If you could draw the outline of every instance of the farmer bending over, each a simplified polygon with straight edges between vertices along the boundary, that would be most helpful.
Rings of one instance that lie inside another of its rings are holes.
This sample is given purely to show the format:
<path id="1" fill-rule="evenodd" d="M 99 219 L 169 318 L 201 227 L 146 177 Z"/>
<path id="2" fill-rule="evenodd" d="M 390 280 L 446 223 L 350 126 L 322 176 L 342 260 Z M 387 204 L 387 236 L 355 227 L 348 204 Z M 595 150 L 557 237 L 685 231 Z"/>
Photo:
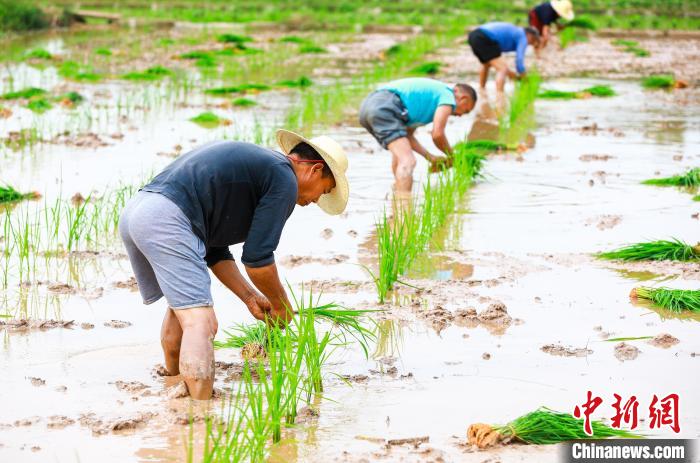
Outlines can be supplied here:
<path id="1" fill-rule="evenodd" d="M 469 112 L 474 108 L 477 98 L 475 90 L 467 84 L 457 84 L 453 86 L 428 78 L 405 78 L 388 83 L 366 97 L 361 106 L 359 114 L 359 123 L 386 149 L 392 152 L 392 169 L 396 180 L 395 189 L 397 193 L 410 193 L 412 189 L 412 176 L 416 161 L 413 151 L 417 152 L 433 165 L 447 160 L 444 156 L 433 155 L 419 143 L 414 134 L 417 127 L 432 123 L 432 139 L 437 148 L 449 157 L 453 152 L 445 134 L 445 129 L 448 117 L 452 115 L 460 116 Z"/>
<path id="2" fill-rule="evenodd" d="M 524 76 L 526 71 L 524 61 L 527 44 L 537 46 L 540 38 L 539 32 L 531 27 L 523 28 L 504 22 L 491 22 L 483 25 L 472 31 L 468 36 L 468 40 L 473 52 L 482 64 L 480 72 L 480 87 L 484 90 L 490 68 L 494 68 L 496 72 L 496 87 L 499 92 L 503 92 L 505 84 L 506 77 L 514 78 L 520 78 Z M 511 52 L 516 51 L 516 66 L 517 74 L 509 69 L 505 59 L 501 56 L 503 52 Z"/>
<path id="3" fill-rule="evenodd" d="M 539 31 L 541 38 L 539 44 L 536 48 L 537 53 L 546 46 L 552 34 L 551 27 L 554 24 L 561 18 L 567 21 L 574 20 L 574 12 L 572 4 L 570 0 L 555 0 L 542 3 L 530 10 L 528 16 L 529 25 Z"/>
<path id="4" fill-rule="evenodd" d="M 223 141 L 210 143 L 183 155 L 168 166 L 129 201 L 121 216 L 119 227 L 144 303 L 150 304 L 165 296 L 169 306 L 162 325 L 161 340 L 168 375 L 182 374 L 190 394 L 195 399 L 211 398 L 214 378 L 214 358 L 212 341 L 217 331 L 217 321 L 213 308 L 208 267 L 221 282 L 246 304 L 247 308 L 256 319 L 284 323 L 290 318 L 288 298 L 278 276 L 273 254 L 278 244 L 282 230 L 295 205 L 306 206 L 315 202 L 328 214 L 339 214 L 345 209 L 349 192 L 346 176 L 347 159 L 342 148 L 330 138 L 323 136 L 308 140 L 291 132 L 279 130 L 276 138 L 285 155 L 250 143 Z M 243 242 L 242 262 L 255 288 L 243 278 L 227 246 Z"/>

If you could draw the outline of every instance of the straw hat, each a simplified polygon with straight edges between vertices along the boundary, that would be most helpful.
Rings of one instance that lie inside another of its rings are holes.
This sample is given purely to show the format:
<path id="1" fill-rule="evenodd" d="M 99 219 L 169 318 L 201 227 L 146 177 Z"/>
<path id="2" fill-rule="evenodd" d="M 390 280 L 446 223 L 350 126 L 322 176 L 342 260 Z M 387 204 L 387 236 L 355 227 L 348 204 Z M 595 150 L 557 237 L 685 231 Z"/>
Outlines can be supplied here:
<path id="1" fill-rule="evenodd" d="M 297 134 L 287 130 L 281 129 L 276 132 L 277 142 L 285 154 L 289 154 L 294 147 L 298 144 L 304 142 L 308 144 L 316 150 L 329 167 L 334 177 L 336 185 L 330 193 L 321 195 L 317 203 L 322 210 L 331 215 L 338 215 L 344 211 L 348 201 L 349 193 L 349 187 L 346 175 L 348 164 L 347 157 L 342 147 L 334 140 L 326 136 L 315 137 L 311 139 L 307 139 Z"/>
<path id="2" fill-rule="evenodd" d="M 567 21 L 573 20 L 575 15 L 572 4 L 570 0 L 553 0 L 550 2 L 552 7 L 558 15 Z"/>

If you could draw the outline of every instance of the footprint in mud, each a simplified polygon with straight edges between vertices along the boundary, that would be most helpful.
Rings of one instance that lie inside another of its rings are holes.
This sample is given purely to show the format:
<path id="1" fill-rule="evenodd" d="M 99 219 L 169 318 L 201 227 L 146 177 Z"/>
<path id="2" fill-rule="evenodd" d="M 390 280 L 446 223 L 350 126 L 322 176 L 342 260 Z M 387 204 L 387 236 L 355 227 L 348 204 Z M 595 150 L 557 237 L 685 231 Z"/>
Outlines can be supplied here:
<path id="1" fill-rule="evenodd" d="M 29 379 L 32 385 L 37 387 L 46 385 L 46 380 L 43 379 L 38 377 L 27 377 L 27 379 Z"/>
<path id="2" fill-rule="evenodd" d="M 568 347 L 560 345 L 549 344 L 541 347 L 540 350 L 551 355 L 557 356 L 570 357 L 585 357 L 593 353 L 593 350 L 586 348 L 580 348 Z"/>
<path id="3" fill-rule="evenodd" d="M 114 382 L 114 383 L 118 390 L 126 392 L 132 392 L 130 393 L 139 392 L 149 388 L 149 386 L 145 384 L 138 381 L 124 381 L 118 380 Z"/>
<path id="4" fill-rule="evenodd" d="M 615 346 L 614 350 L 614 354 L 616 358 L 622 362 L 636 359 L 640 352 L 640 350 L 635 346 L 622 342 Z"/>
<path id="5" fill-rule="evenodd" d="M 113 288 L 124 289 L 128 289 L 133 292 L 137 291 L 138 289 L 138 285 L 136 279 L 132 275 L 129 279 L 121 281 L 117 281 L 112 284 Z"/>
<path id="6" fill-rule="evenodd" d="M 328 228 L 324 228 L 326 229 L 322 230 L 321 235 L 322 238 L 327 240 L 331 238 L 332 237 L 334 233 L 332 229 Z"/>
<path id="7" fill-rule="evenodd" d="M 60 415 L 55 415 L 48 417 L 47 427 L 53 429 L 62 429 L 68 426 L 75 424 L 75 420 L 66 416 Z"/>
<path id="8" fill-rule="evenodd" d="M 106 420 L 100 419 L 94 412 L 91 412 L 80 415 L 79 421 L 82 426 L 90 428 L 94 435 L 103 435 L 111 432 L 136 429 L 145 425 L 152 418 L 158 415 L 157 413 L 149 412 L 140 412 L 134 415 L 127 417 L 119 417 Z"/>
<path id="9" fill-rule="evenodd" d="M 132 323 L 127 321 L 117 320 L 109 320 L 111 321 L 104 322 L 104 326 L 112 328 L 116 328 L 119 329 L 128 327 L 132 325 Z"/>
<path id="10" fill-rule="evenodd" d="M 663 333 L 656 336 L 652 339 L 647 342 L 652 345 L 656 347 L 667 349 L 679 343 L 680 341 L 679 339 L 667 333 Z"/>

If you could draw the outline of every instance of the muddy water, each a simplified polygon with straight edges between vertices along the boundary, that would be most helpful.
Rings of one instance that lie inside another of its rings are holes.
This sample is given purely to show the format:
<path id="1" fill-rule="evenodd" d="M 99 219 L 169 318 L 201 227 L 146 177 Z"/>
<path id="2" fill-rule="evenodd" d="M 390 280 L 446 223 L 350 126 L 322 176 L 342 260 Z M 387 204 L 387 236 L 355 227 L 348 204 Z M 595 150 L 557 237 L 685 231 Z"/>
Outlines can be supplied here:
<path id="1" fill-rule="evenodd" d="M 606 399 L 598 416 L 610 418 L 612 393 L 638 396 L 643 410 L 652 394 L 680 393 L 682 437 L 699 437 L 697 381 L 694 371 L 700 346 L 693 334 L 697 321 L 668 316 L 628 302 L 627 293 L 641 278 L 634 271 L 622 272 L 590 259 L 588 253 L 647 238 L 674 236 L 691 242 L 698 238 L 697 204 L 682 192 L 638 185 L 643 178 L 676 173 L 697 164 L 700 144 L 700 114 L 696 108 L 680 105 L 669 95 L 644 93 L 635 83 L 611 82 L 620 97 L 567 102 L 538 102 L 537 145 L 518 161 L 513 157 L 493 157 L 487 164 L 487 179 L 474 188 L 464 206 L 470 212 L 456 216 L 440 251 L 420 260 L 410 274 L 412 283 L 430 292 L 400 291 L 398 306 L 388 306 L 378 361 L 363 359 L 359 352 L 345 352 L 334 358 L 329 370 L 341 374 L 367 375 L 368 379 L 351 387 L 329 375 L 326 391 L 331 401 L 322 402 L 318 423 L 292 431 L 297 443 L 284 445 L 275 457 L 281 461 L 353 461 L 404 458 L 408 461 L 427 461 L 441 454 L 446 461 L 482 461 L 493 453 L 508 461 L 556 461 L 555 449 L 518 446 L 471 454 L 463 446 L 467 426 L 473 422 L 503 422 L 542 405 L 566 411 L 584 400 L 587 389 Z M 35 317 L 77 321 L 73 329 L 34 330 L 22 333 L 4 332 L 0 361 L 4 373 L 4 392 L 0 397 L 0 456 L 11 461 L 94 461 L 182 461 L 187 427 L 173 421 L 188 411 L 189 401 L 160 396 L 171 383 L 152 373 L 160 358 L 158 332 L 165 303 L 142 307 L 138 294 L 112 285 L 131 276 L 126 260 L 100 257 L 73 276 L 85 288 L 103 288 L 102 297 L 92 298 L 83 293 L 58 297 L 36 307 Z M 371 262 L 373 223 L 386 205 L 391 185 L 390 160 L 364 132 L 350 126 L 330 130 L 346 147 L 351 158 L 351 200 L 347 214 L 329 218 L 313 207 L 297 209 L 287 225 L 277 256 L 310 256 L 311 263 L 284 266 L 282 275 L 297 288 L 302 281 L 367 282 L 367 275 L 357 262 Z M 226 134 L 226 128 L 210 131 L 187 122 L 205 102 L 194 100 L 192 108 L 175 108 L 165 117 L 143 118 L 110 146 L 96 150 L 55 147 L 37 152 L 20 164 L 11 153 L 0 161 L 4 180 L 27 190 L 40 189 L 50 198 L 61 191 L 90 193 L 121 181 L 132 181 L 169 163 L 169 158 L 156 155 L 180 143 L 184 149 Z M 521 320 L 497 335 L 481 326 L 471 328 L 452 324 L 436 332 L 423 316 L 438 305 L 452 311 L 474 307 L 481 312 L 495 299 L 505 303 L 511 316 Z M 603 333 L 611 337 L 655 335 L 666 331 L 682 341 L 666 351 L 636 340 L 641 353 L 636 360 L 621 363 L 612 353 L 616 343 L 604 342 Z M 235 123 L 248 133 L 258 120 L 273 127 L 290 95 L 272 92 L 265 108 L 235 112 Z M 242 304 L 218 284 L 213 286 L 220 326 L 251 321 Z M 360 306 L 375 307 L 370 284 L 357 291 L 335 284 L 325 291 L 325 299 Z M 102 421 L 138 417 L 137 429 L 97 435 L 77 421 L 89 412 Z M 373 439 L 413 437 L 429 435 L 428 451 L 403 448 L 385 449 Z M 559 344 L 594 351 L 585 357 L 554 357 L 539 350 L 543 345 Z M 678 287 L 697 287 L 697 281 L 653 273 L 644 277 Z M 449 135 L 454 141 L 469 130 L 473 119 L 467 116 L 450 122 Z M 573 80 L 547 83 L 560 89 L 588 87 L 591 81 Z M 147 386 L 136 393 L 118 389 L 116 381 L 137 381 Z M 581 156 L 590 154 L 614 156 L 606 161 L 582 161 Z M 235 361 L 237 352 L 217 352 L 217 360 Z M 123 329 L 103 325 L 113 319 L 132 323 Z M 55 414 L 77 422 L 61 428 Z M 350 258 L 332 266 L 326 261 L 342 254 Z M 6 305 L 10 312 L 23 302 L 13 297 Z M 231 387 L 219 376 L 217 388 Z M 416 177 L 426 174 L 420 161 Z M 81 329 L 80 323 L 94 324 L 93 329 Z M 582 130 L 597 123 L 598 130 Z"/>

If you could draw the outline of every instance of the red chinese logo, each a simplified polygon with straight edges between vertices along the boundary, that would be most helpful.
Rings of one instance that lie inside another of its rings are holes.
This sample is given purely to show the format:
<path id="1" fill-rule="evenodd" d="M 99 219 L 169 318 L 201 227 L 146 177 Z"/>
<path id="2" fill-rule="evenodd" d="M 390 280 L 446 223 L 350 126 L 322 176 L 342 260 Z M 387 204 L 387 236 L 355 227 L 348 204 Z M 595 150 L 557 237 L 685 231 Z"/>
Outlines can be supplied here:
<path id="1" fill-rule="evenodd" d="M 659 428 L 663 425 L 669 425 L 675 433 L 680 433 L 679 416 L 679 396 L 676 394 L 670 394 L 659 401 L 657 395 L 655 394 L 649 407 L 649 415 L 651 419 L 650 425 L 650 429 Z M 659 406 L 656 405 L 660 402 Z"/>

